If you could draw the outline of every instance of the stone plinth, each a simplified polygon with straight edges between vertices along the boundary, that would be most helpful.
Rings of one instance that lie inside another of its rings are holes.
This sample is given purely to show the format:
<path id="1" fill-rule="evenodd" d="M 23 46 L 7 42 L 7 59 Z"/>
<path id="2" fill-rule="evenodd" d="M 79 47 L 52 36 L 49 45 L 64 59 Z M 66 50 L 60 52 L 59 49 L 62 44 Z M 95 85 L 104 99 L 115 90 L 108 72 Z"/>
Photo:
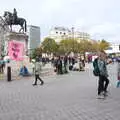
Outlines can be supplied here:
<path id="1" fill-rule="evenodd" d="M 28 47 L 28 36 L 24 33 L 10 32 L 9 31 L 6 35 L 6 42 L 7 42 L 6 46 L 9 46 L 8 45 L 8 42 L 12 40 L 13 40 L 17 41 L 22 42 L 24 43 L 25 51 L 25 55 L 27 55 Z M 7 48 L 9 47 L 7 47 L 5 47 Z"/>
<path id="2" fill-rule="evenodd" d="M 28 46 L 28 36 L 24 33 L 9 32 L 6 34 L 6 39 L 5 42 L 6 42 L 5 49 L 7 54 L 8 52 L 8 43 L 11 41 L 18 41 L 23 43 L 24 45 L 24 49 L 25 47 L 24 52 L 24 56 L 23 57 L 24 59 L 19 61 L 13 60 L 11 58 L 9 65 L 10 63 L 12 74 L 12 76 L 18 76 L 18 75 L 20 71 L 20 69 L 24 64 L 28 69 L 29 65 L 29 57 L 27 56 Z"/>

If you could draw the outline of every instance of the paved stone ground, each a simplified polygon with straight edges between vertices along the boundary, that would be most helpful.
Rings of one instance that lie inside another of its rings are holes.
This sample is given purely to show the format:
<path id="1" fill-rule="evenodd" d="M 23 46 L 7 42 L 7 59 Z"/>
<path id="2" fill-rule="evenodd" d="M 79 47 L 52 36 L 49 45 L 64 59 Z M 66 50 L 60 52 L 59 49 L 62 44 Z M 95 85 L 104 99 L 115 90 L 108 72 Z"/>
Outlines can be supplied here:
<path id="1" fill-rule="evenodd" d="M 11 82 L 1 81 L 0 84 L 0 120 L 120 120 L 120 89 L 115 87 L 116 81 L 116 65 L 110 65 L 109 68 L 110 78 L 111 82 L 109 88 L 109 92 L 110 90 L 109 96 L 105 99 L 104 100 L 96 99 L 97 97 L 97 77 L 92 76 L 92 66 L 88 64 L 85 72 L 70 72 L 69 74 L 65 75 L 57 75 L 46 77 L 42 77 L 45 82 L 44 86 L 38 85 L 34 87 L 32 85 L 34 78 L 32 77 L 28 79 L 16 80 Z"/>

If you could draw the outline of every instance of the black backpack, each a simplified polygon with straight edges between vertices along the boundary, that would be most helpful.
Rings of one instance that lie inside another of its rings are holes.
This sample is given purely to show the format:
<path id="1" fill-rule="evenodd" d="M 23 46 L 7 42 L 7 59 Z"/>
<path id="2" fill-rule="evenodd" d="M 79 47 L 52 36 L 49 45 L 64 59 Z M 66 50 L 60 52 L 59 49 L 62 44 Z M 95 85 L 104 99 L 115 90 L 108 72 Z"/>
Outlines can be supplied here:
<path id="1" fill-rule="evenodd" d="M 93 69 L 94 67 L 93 72 L 94 76 L 99 76 L 100 75 L 100 71 L 98 65 L 98 58 L 96 58 L 93 62 Z"/>

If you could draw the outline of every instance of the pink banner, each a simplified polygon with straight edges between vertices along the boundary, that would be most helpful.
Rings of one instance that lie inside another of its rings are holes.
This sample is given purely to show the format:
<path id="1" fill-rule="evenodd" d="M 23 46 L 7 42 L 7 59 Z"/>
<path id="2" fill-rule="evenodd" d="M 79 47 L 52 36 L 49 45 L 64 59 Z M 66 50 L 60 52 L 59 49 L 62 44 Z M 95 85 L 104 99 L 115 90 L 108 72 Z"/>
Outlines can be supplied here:
<path id="1" fill-rule="evenodd" d="M 8 51 L 9 51 L 8 55 L 9 55 L 11 59 L 18 61 L 23 60 L 24 50 L 24 43 L 17 41 L 10 41 L 8 44 Z"/>

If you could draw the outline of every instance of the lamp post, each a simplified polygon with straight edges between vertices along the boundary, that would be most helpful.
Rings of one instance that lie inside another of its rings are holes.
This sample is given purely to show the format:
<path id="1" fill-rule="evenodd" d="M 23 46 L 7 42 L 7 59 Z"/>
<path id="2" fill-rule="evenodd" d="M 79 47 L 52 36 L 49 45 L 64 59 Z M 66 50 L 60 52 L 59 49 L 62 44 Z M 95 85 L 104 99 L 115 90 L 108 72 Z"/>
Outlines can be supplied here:
<path id="1" fill-rule="evenodd" d="M 74 52 L 74 27 L 70 28 L 72 29 L 72 33 L 73 45 L 73 54 Z"/>

